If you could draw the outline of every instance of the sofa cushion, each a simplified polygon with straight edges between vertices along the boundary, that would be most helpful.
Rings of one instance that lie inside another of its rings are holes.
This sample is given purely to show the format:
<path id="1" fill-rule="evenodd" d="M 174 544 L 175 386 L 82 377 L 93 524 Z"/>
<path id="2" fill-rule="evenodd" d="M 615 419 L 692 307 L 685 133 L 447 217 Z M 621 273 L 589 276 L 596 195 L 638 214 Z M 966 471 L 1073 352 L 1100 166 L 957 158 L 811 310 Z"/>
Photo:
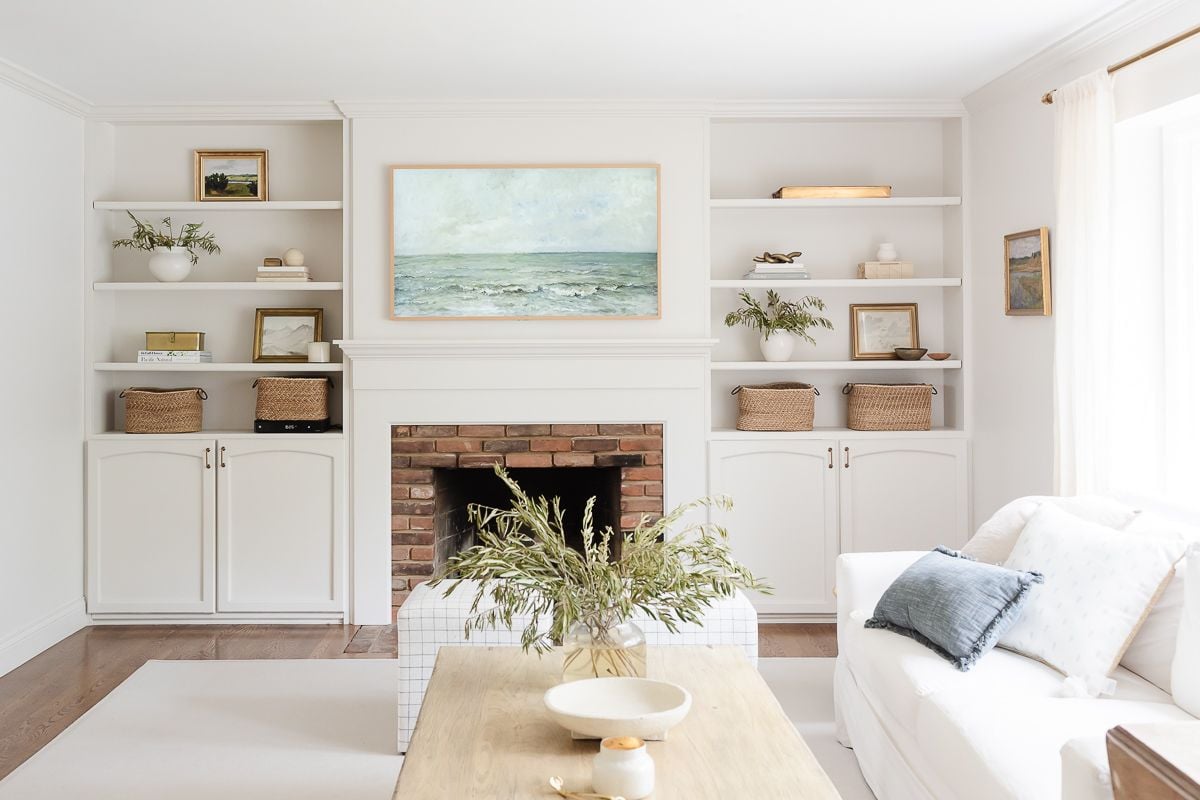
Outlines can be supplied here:
<path id="1" fill-rule="evenodd" d="M 1026 524 L 1042 505 L 1048 503 L 1076 517 L 1110 528 L 1120 530 L 1132 524 L 1140 515 L 1136 509 L 1113 499 L 1101 496 L 1056 497 L 1028 496 L 1014 500 L 999 509 L 986 521 L 962 548 L 963 552 L 985 563 L 1003 564 L 1010 554 Z"/>
<path id="2" fill-rule="evenodd" d="M 1176 703 L 1191 714 L 1200 718 L 1200 579 L 1200 550 L 1194 546 L 1187 560 L 1187 570 L 1193 578 L 1186 585 L 1183 611 L 1172 668 L 1172 691 Z"/>
<path id="3" fill-rule="evenodd" d="M 1042 581 L 1041 574 L 1015 571 L 994 565 L 976 562 L 973 558 L 939 547 L 921 558 L 901 573 L 882 595 L 865 627 L 884 629 L 911 638 L 942 656 L 961 671 L 967 671 L 994 646 L 999 637 L 1016 618 L 1031 586 Z"/>

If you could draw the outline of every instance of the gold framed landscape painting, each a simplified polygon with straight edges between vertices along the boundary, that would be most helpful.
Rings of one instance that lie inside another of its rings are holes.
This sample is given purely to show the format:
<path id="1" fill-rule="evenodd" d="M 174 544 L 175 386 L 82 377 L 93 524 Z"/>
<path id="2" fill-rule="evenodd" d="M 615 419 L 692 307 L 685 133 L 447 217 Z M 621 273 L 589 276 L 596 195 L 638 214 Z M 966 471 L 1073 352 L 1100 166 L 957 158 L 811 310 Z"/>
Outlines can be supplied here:
<path id="1" fill-rule="evenodd" d="M 194 150 L 194 196 L 196 201 L 227 202 L 266 201 L 268 197 L 268 150 Z"/>
<path id="2" fill-rule="evenodd" d="M 253 348 L 253 361 L 257 363 L 287 363 L 304 362 L 308 360 L 308 344 L 323 340 L 323 308 L 257 308 L 256 312 Z"/>
<path id="3" fill-rule="evenodd" d="M 1005 315 L 1028 315 L 1049 316 L 1052 312 L 1052 300 L 1049 232 L 1046 226 L 1037 229 L 1006 235 L 1004 252 L 1005 266 Z"/>
<path id="4" fill-rule="evenodd" d="M 658 164 L 581 165 L 499 165 L 391 166 L 391 316 L 394 320 L 481 319 L 545 320 L 556 319 L 660 319 L 660 172 Z"/>
<path id="5" fill-rule="evenodd" d="M 917 303 L 892 303 L 888 304 L 854 304 L 850 305 L 851 317 L 851 354 L 853 360 L 884 360 L 897 358 L 894 351 L 896 347 L 913 348 L 919 347 L 919 331 Z"/>

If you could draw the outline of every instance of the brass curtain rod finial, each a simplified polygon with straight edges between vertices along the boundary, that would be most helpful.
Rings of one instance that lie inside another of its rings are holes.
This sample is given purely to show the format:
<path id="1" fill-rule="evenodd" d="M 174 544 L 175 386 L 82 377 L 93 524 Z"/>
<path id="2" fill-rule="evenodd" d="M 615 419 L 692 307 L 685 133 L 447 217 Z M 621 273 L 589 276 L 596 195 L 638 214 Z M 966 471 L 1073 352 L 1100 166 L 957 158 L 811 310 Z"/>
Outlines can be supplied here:
<path id="1" fill-rule="evenodd" d="M 1048 105 L 1053 104 L 1054 100 L 1054 90 L 1046 92 L 1041 99 L 1042 104 Z"/>

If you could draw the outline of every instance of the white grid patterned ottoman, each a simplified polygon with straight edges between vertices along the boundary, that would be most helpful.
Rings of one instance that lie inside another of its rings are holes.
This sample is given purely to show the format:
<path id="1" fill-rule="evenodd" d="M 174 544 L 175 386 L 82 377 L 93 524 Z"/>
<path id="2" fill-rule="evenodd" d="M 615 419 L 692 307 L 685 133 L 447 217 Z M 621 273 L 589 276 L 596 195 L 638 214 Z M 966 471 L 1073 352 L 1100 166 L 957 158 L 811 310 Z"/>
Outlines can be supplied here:
<path id="1" fill-rule="evenodd" d="M 492 645 L 515 646 L 520 644 L 520 632 L 528 618 L 514 620 L 515 630 L 472 631 L 470 639 L 464 638 L 464 627 L 475 592 L 472 582 L 465 582 L 448 598 L 443 597 L 444 587 L 432 589 L 426 584 L 418 585 L 397 613 L 399 680 L 398 705 L 398 747 L 401 754 L 407 749 L 439 649 L 444 645 Z M 757 615 L 751 603 L 740 591 L 734 597 L 714 603 L 707 611 L 702 624 L 682 626 L 674 635 L 660 622 L 636 615 L 633 621 L 644 631 L 648 645 L 730 645 L 742 647 L 752 664 L 757 664 L 758 646 Z"/>

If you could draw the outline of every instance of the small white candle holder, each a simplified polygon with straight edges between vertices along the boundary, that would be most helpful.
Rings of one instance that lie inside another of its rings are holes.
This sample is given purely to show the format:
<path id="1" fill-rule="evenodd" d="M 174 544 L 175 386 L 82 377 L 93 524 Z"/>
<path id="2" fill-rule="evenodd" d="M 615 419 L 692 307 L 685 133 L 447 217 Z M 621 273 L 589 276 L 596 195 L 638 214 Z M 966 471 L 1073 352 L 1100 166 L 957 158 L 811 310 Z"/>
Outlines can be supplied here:
<path id="1" fill-rule="evenodd" d="M 312 342 L 307 345 L 307 360 L 311 363 L 327 363 L 331 361 L 331 351 L 329 342 Z"/>
<path id="2" fill-rule="evenodd" d="M 609 737 L 601 741 L 600 752 L 593 760 L 593 790 L 601 794 L 621 797 L 627 800 L 641 800 L 653 793 L 655 782 L 655 765 L 647 750 L 644 740 L 634 737 Z"/>

